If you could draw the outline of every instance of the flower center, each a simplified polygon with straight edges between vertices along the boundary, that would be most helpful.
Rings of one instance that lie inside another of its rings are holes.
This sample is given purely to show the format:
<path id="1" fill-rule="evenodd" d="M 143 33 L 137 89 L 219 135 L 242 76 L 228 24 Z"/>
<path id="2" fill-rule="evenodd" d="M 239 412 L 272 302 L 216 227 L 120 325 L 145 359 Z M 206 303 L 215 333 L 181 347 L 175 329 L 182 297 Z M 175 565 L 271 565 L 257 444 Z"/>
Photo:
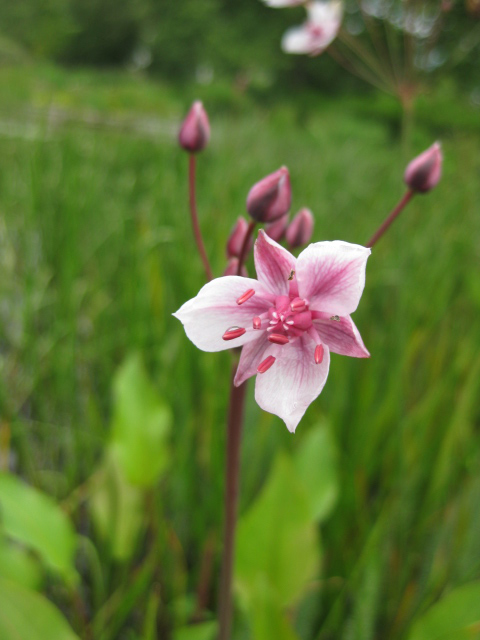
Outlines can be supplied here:
<path id="1" fill-rule="evenodd" d="M 289 295 L 274 295 L 258 293 L 253 289 L 246 290 L 236 301 L 238 305 L 242 305 L 256 295 L 267 300 L 271 305 L 268 310 L 258 316 L 252 318 L 253 330 L 266 331 L 268 335 L 268 341 L 274 345 L 281 347 L 300 338 L 306 333 L 312 338 L 315 344 L 312 356 L 315 363 L 319 364 L 323 361 L 324 349 L 319 335 L 312 322 L 312 313 L 309 309 L 309 301 L 298 296 L 298 285 L 292 271 L 289 281 Z M 246 328 L 235 326 L 227 329 L 223 336 L 223 340 L 232 340 L 245 334 Z M 276 359 L 273 355 L 270 355 L 260 363 L 257 369 L 258 373 L 265 373 L 274 363 Z"/>

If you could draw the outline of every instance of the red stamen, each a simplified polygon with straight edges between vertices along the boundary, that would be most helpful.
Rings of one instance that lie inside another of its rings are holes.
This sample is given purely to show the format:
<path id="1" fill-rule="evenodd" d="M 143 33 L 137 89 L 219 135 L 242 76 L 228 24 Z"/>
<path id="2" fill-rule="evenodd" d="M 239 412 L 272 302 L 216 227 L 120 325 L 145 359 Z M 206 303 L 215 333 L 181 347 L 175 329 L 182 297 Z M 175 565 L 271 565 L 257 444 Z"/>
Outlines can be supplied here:
<path id="1" fill-rule="evenodd" d="M 284 345 L 288 343 L 290 339 L 286 336 L 282 334 L 277 334 L 273 333 L 269 335 L 268 340 L 273 343 L 275 344 Z"/>
<path id="2" fill-rule="evenodd" d="M 222 336 L 223 340 L 227 340 L 226 341 L 235 339 L 239 337 L 240 337 L 246 333 L 246 329 L 245 328 L 237 327 L 230 327 Z"/>
<path id="3" fill-rule="evenodd" d="M 255 295 L 255 290 L 251 289 L 249 289 L 240 297 L 236 301 L 238 305 L 240 305 L 244 303 L 248 300 L 254 295 Z"/>
<path id="4" fill-rule="evenodd" d="M 290 308 L 292 312 L 299 312 L 304 311 L 307 309 L 307 305 L 305 300 L 300 298 L 296 298 L 290 303 Z"/>
<path id="5" fill-rule="evenodd" d="M 322 344 L 318 344 L 315 348 L 314 356 L 315 362 L 316 364 L 320 364 L 323 360 L 324 354 L 324 348 Z"/>
<path id="6" fill-rule="evenodd" d="M 276 359 L 276 358 L 271 355 L 264 360 L 260 363 L 257 369 L 257 372 L 261 374 L 266 372 L 274 363 Z"/>
<path id="7" fill-rule="evenodd" d="M 262 321 L 260 317 L 257 316 L 253 318 L 253 329 L 259 330 L 260 328 L 261 330 Z"/>

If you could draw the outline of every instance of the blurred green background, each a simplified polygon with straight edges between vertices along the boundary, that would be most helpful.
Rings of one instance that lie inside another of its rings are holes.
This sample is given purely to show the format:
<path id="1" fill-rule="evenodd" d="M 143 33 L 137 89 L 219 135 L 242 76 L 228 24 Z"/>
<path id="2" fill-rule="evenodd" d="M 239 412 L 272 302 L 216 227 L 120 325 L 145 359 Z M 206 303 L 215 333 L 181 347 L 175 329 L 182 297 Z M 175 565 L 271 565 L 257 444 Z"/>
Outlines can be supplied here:
<path id="1" fill-rule="evenodd" d="M 291 172 L 294 211 L 308 205 L 316 218 L 314 240 L 366 241 L 403 194 L 402 176 L 407 160 L 440 138 L 445 156 L 443 180 L 431 194 L 417 197 L 373 252 L 368 264 L 366 290 L 354 319 L 372 356 L 366 361 L 333 356 L 329 382 L 292 437 L 279 419 L 259 410 L 249 384 L 243 444 L 234 638 L 261 640 L 458 640 L 480 638 L 480 279 L 480 89 L 478 4 L 454 2 L 442 23 L 439 64 L 416 69 L 413 125 L 406 131 L 399 99 L 371 88 L 325 55 L 314 59 L 282 55 L 279 44 L 284 29 L 303 20 L 303 8 L 275 12 L 258 1 L 168 0 L 28 0 L 0 4 L 0 640 L 209 640 L 214 638 L 223 515 L 225 423 L 230 356 L 197 352 L 171 314 L 202 287 L 203 274 L 190 227 L 187 205 L 187 156 L 175 143 L 178 128 L 193 99 L 202 99 L 211 119 L 212 143 L 198 159 L 198 195 L 201 225 L 215 274 L 225 268 L 225 242 L 253 183 L 285 163 Z M 346 30 L 359 9 L 352 3 L 346 10 Z M 368 44 L 368 30 L 358 32 L 359 41 Z"/>

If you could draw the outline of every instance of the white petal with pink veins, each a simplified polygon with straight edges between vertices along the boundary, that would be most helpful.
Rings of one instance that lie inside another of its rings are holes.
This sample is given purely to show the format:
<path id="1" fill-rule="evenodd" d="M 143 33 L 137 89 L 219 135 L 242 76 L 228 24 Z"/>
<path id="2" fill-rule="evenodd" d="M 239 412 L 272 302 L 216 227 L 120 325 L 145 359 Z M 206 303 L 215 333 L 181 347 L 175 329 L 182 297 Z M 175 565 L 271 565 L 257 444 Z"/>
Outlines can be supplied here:
<path id="1" fill-rule="evenodd" d="M 277 359 L 269 370 L 262 374 L 258 374 L 256 379 L 255 398 L 261 408 L 280 417 L 285 423 L 290 432 L 294 432 L 299 422 L 309 405 L 321 392 L 325 384 L 328 374 L 330 360 L 328 347 L 325 346 L 323 360 L 320 364 L 316 364 L 314 359 L 315 343 L 309 336 L 305 335 L 290 344 L 277 348 L 273 346 L 264 351 L 264 357 L 270 355 L 271 350 Z"/>
<path id="2" fill-rule="evenodd" d="M 268 339 L 269 334 L 265 331 L 257 331 L 258 339 L 247 344 L 243 348 L 234 380 L 234 384 L 238 386 L 257 373 L 257 368 L 261 362 L 265 359 L 266 355 L 263 354 L 267 348 L 272 346 Z"/>
<path id="3" fill-rule="evenodd" d="M 284 295 L 288 294 L 289 288 L 289 279 L 291 272 L 296 270 L 296 261 L 293 255 L 273 240 L 267 236 L 263 230 L 259 230 L 259 234 L 254 246 L 254 253 L 255 267 L 258 279 L 265 289 L 276 295 Z"/>
<path id="4" fill-rule="evenodd" d="M 321 313 L 315 312 L 314 317 L 313 324 L 324 344 L 328 345 L 330 351 L 336 353 L 353 357 L 365 358 L 370 357 L 370 355 L 364 344 L 357 328 L 349 316 L 339 317 L 333 317 L 326 313 Z"/>
<path id="5" fill-rule="evenodd" d="M 188 301 L 173 315 L 181 321 L 183 325 L 188 338 L 199 348 L 208 352 L 225 350 L 245 344 L 258 338 L 258 331 L 253 330 L 252 323 L 252 318 L 265 312 L 271 304 L 260 297 L 255 295 L 239 306 L 236 301 L 249 289 L 253 289 L 261 295 L 265 290 L 258 281 L 238 276 L 225 276 L 211 281 L 202 288 L 196 297 Z M 236 326 L 246 328 L 246 333 L 240 337 L 233 340 L 225 341 L 222 337 L 226 330 Z"/>
<path id="6" fill-rule="evenodd" d="M 308 246 L 300 255 L 297 260 L 296 271 L 300 297 L 309 299 L 311 309 L 343 316 L 348 315 L 356 310 L 365 285 L 365 275 L 366 263 L 371 250 L 362 246 L 339 241 L 314 243 Z"/>

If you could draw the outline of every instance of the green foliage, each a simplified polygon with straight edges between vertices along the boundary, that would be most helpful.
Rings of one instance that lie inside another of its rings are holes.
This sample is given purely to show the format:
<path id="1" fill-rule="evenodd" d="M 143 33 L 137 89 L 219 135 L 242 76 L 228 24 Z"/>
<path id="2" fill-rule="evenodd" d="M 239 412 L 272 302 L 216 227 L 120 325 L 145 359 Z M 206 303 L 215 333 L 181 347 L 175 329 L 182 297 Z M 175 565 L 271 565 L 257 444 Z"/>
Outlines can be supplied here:
<path id="1" fill-rule="evenodd" d="M 0 473 L 0 515 L 2 528 L 6 535 L 26 545 L 37 552 L 46 566 L 58 572 L 66 580 L 70 582 L 76 580 L 77 576 L 74 564 L 74 555 L 76 547 L 76 537 L 72 524 L 66 515 L 50 497 L 26 484 L 13 475 Z"/>
<path id="2" fill-rule="evenodd" d="M 236 580 L 239 591 L 253 613 L 254 625 L 258 622 L 259 629 L 264 627 L 268 610 L 275 616 L 283 606 L 295 603 L 302 594 L 308 582 L 317 574 L 319 565 L 319 550 L 306 493 L 298 481 L 291 461 L 284 455 L 279 454 L 265 486 L 248 511 L 243 515 L 238 524 L 236 562 Z"/>
<path id="3" fill-rule="evenodd" d="M 29 590 L 12 581 L 0 577 L 0 601 L 2 605 L 0 609 L 0 637 L 4 640 L 46 640 L 80 640 L 73 632 L 63 617 L 44 596 Z"/>
<path id="4" fill-rule="evenodd" d="M 413 626 L 407 640 L 463 640 L 469 638 L 474 640 L 480 636 L 480 582 L 474 582 L 457 588 L 443 597 L 426 611 Z"/>
<path id="5" fill-rule="evenodd" d="M 312 428 L 303 438 L 295 455 L 294 462 L 297 478 L 301 481 L 309 501 L 312 520 L 320 522 L 327 518 L 335 504 L 338 494 L 337 450 L 329 426 L 325 423 Z"/>
<path id="6" fill-rule="evenodd" d="M 112 426 L 111 445 L 112 453 L 116 457 L 125 477 L 133 486 L 150 487 L 156 483 L 160 475 L 165 469 L 169 458 L 167 444 L 172 418 L 169 407 L 160 400 L 148 378 L 138 354 L 130 357 L 118 372 L 114 380 L 114 410 Z"/>
<path id="7" fill-rule="evenodd" d="M 0 539 L 0 577 L 13 581 L 27 588 L 34 589 L 38 589 L 42 582 L 42 573 L 41 568 L 37 560 L 24 548 L 5 539 Z"/>

